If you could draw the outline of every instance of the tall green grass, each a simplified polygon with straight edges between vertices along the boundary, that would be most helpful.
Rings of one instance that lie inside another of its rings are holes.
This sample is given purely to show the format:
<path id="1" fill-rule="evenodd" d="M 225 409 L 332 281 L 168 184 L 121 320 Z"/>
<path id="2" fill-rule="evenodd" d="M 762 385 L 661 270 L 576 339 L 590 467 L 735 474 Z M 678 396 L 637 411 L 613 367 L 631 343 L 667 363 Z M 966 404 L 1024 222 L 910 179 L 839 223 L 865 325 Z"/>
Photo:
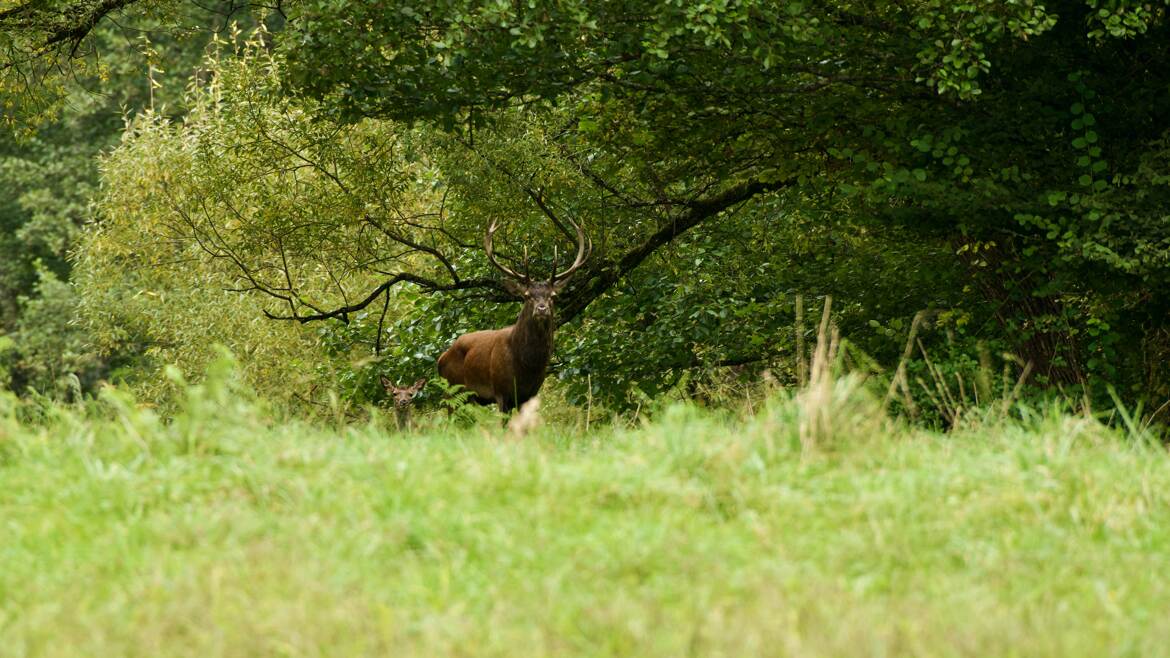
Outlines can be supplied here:
<path id="1" fill-rule="evenodd" d="M 0 656 L 1060 656 L 1161 655 L 1170 647 L 1170 464 L 1161 448 L 1084 418 L 1041 408 L 941 435 L 893 422 L 856 379 L 823 377 L 796 395 L 776 394 L 749 416 L 676 405 L 635 427 L 558 422 L 519 437 L 492 423 L 400 433 L 379 414 L 362 423 L 283 420 L 235 383 L 226 364 L 201 385 L 190 386 L 174 417 L 165 420 L 112 391 L 88 407 L 45 407 L 32 419 L 10 398 L 0 397 Z"/>

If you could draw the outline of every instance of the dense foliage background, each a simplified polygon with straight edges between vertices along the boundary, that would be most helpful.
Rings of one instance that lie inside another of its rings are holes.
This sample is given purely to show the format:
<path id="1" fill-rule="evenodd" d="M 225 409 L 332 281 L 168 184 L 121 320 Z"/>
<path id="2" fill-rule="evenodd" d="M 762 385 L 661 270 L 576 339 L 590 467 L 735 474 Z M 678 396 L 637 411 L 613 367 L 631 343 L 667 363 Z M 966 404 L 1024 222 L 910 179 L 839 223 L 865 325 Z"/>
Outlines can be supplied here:
<path id="1" fill-rule="evenodd" d="M 331 391 L 358 403 L 379 397 L 378 374 L 402 381 L 433 374 L 433 359 L 462 331 L 506 324 L 517 310 L 478 248 L 488 219 L 506 219 L 505 255 L 531 254 L 534 269 L 546 271 L 573 246 L 556 224 L 567 216 L 583 223 L 595 243 L 593 256 L 562 297 L 555 369 L 568 400 L 624 408 L 683 386 L 690 395 L 760 373 L 795 382 L 826 296 L 853 367 L 893 371 L 913 331 L 907 393 L 929 408 L 940 378 L 960 386 L 1005 366 L 1026 371 L 1030 385 L 1094 404 L 1115 387 L 1127 400 L 1158 404 L 1170 395 L 1167 277 L 1170 268 L 1170 3 L 1115 0 L 801 3 L 754 0 L 695 2 L 445 0 L 425 3 L 306 0 L 200 9 L 182 2 L 61 0 L 44 3 L 0 2 L 0 99 L 13 134 L 0 143 L 0 225 L 0 372 L 9 388 L 63 395 L 115 376 L 160 402 L 168 396 L 167 363 L 199 372 L 221 342 L 239 354 L 250 382 L 270 397 L 317 402 Z"/>

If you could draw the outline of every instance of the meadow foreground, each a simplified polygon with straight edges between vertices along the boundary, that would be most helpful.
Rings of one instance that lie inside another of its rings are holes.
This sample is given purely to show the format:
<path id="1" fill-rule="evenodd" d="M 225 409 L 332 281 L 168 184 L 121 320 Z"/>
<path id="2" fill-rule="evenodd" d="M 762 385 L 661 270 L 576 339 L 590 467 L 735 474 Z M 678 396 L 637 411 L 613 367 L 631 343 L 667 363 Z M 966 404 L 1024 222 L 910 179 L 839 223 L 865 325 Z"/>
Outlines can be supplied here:
<path id="1" fill-rule="evenodd" d="M 1083 418 L 1051 413 L 947 435 L 907 429 L 873 416 L 872 406 L 857 400 L 832 400 L 832 423 L 809 434 L 807 401 L 778 398 L 748 420 L 679 406 L 636 428 L 549 427 L 519 441 L 478 427 L 397 434 L 378 424 L 334 427 L 268 420 L 261 407 L 227 391 L 195 389 L 172 423 L 110 397 L 108 417 L 63 410 L 32 426 L 0 413 L 0 656 L 618 656 L 951 656 L 1060 656 L 1159 655 L 1170 643 L 1165 604 L 1170 598 L 1170 464 L 1160 448 L 1141 444 Z"/>

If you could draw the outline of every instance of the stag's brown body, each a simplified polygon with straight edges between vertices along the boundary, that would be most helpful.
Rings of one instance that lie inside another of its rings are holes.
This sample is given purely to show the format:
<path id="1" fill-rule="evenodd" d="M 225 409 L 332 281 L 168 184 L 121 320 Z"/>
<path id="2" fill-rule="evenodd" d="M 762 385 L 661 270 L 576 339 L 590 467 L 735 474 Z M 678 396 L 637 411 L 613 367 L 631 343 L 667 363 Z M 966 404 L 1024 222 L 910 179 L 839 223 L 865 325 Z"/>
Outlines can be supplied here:
<path id="1" fill-rule="evenodd" d="M 474 394 L 474 401 L 483 404 L 496 404 L 503 413 L 518 407 L 536 395 L 545 380 L 553 346 L 555 323 L 553 303 L 555 297 L 570 275 L 584 263 L 591 247 L 579 225 L 573 224 L 577 231 L 578 251 L 574 263 L 563 273 L 553 275 L 548 281 L 533 282 L 527 274 L 522 276 L 496 262 L 492 252 L 492 237 L 497 227 L 494 222 L 489 226 L 485 239 L 485 250 L 491 263 L 507 276 L 504 283 L 508 290 L 523 299 L 524 305 L 515 323 L 503 329 L 476 331 L 461 336 L 438 358 L 438 371 L 451 385 L 460 385 Z"/>
<path id="2" fill-rule="evenodd" d="M 460 336 L 438 360 L 439 374 L 452 384 L 458 384 L 474 393 L 477 403 L 498 405 L 501 411 L 508 411 L 523 404 L 538 392 L 546 376 L 552 348 L 554 323 L 551 313 L 543 318 L 534 317 L 533 302 L 527 300 L 515 324 L 502 329 L 477 331 Z"/>

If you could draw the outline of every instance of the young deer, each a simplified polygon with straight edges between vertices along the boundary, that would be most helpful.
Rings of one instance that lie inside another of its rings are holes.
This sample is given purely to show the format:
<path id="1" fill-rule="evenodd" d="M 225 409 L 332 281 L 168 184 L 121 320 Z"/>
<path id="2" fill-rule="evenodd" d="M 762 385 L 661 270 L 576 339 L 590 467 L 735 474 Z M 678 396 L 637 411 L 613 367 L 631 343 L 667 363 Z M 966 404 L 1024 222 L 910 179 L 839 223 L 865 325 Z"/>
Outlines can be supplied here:
<path id="1" fill-rule="evenodd" d="M 526 273 L 522 276 L 498 262 L 493 255 L 492 239 L 499 225 L 493 220 L 486 231 L 484 246 L 490 263 L 505 275 L 504 284 L 508 291 L 522 299 L 524 304 L 515 323 L 503 329 L 477 331 L 460 336 L 438 359 L 438 372 L 452 385 L 461 385 L 473 393 L 472 399 L 481 404 L 495 404 L 505 413 L 531 399 L 539 390 L 545 378 L 553 347 L 553 337 L 555 326 L 554 299 L 572 274 L 584 264 L 591 250 L 591 244 L 578 223 L 570 222 L 576 231 L 577 251 L 575 260 L 568 269 L 544 281 L 533 281 Z"/>
<path id="2" fill-rule="evenodd" d="M 397 425 L 401 431 L 412 428 L 411 415 L 411 407 L 414 398 L 427 382 L 425 378 L 418 380 L 409 387 L 401 387 L 396 385 L 384 376 L 380 376 L 381 383 L 394 402 Z"/>

